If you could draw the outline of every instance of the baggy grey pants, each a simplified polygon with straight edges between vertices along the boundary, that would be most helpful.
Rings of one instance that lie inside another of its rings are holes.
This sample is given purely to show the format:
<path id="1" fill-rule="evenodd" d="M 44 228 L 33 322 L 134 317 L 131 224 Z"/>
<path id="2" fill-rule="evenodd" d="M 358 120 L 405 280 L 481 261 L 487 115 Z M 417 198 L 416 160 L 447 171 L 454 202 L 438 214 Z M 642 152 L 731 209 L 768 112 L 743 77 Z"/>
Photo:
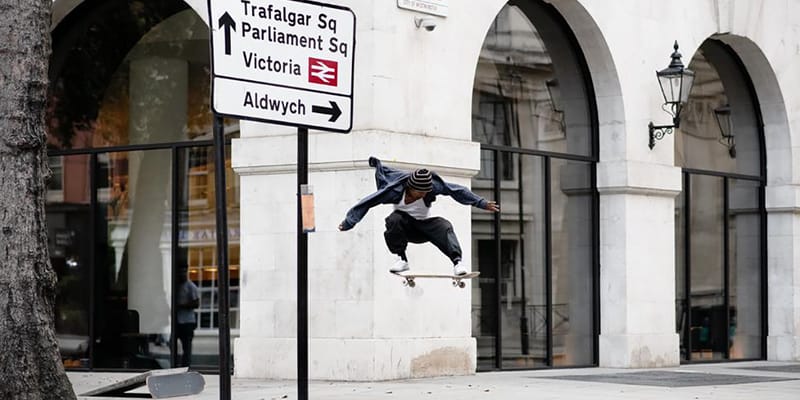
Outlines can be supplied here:
<path id="1" fill-rule="evenodd" d="M 435 217 L 423 220 L 418 220 L 401 211 L 395 211 L 385 219 L 386 229 L 384 236 L 389 251 L 398 255 L 403 259 L 407 261 L 405 253 L 408 243 L 422 243 L 431 242 L 455 264 L 461 260 L 462 252 L 451 223 L 446 219 L 439 217 Z"/>

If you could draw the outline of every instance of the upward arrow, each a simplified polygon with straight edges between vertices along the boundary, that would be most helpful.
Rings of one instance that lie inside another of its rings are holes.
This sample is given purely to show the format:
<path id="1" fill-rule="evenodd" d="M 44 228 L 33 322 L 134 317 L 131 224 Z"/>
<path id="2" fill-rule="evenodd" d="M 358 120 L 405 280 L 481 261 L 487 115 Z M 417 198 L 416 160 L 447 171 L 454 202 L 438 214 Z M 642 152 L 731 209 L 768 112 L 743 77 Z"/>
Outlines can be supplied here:
<path id="1" fill-rule="evenodd" d="M 224 27 L 225 33 L 225 54 L 230 56 L 231 52 L 231 40 L 230 33 L 231 29 L 236 30 L 236 26 L 235 22 L 229 14 L 228 12 L 225 12 L 219 19 L 218 23 L 220 28 Z"/>

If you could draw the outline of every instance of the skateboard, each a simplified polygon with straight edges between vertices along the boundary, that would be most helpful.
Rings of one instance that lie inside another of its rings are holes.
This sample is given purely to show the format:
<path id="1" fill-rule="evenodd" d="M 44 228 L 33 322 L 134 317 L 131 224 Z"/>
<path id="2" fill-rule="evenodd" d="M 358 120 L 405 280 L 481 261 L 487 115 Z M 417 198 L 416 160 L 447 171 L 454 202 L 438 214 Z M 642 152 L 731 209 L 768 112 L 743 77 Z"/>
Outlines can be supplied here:
<path id="1" fill-rule="evenodd" d="M 419 278 L 441 278 L 452 279 L 452 285 L 455 287 L 464 288 L 467 284 L 462 281 L 479 276 L 480 272 L 471 272 L 464 275 L 440 274 L 419 274 L 404 272 L 398 272 L 400 273 L 391 272 L 394 274 L 403 278 L 404 278 L 403 285 L 414 288 L 416 284 L 414 279 Z"/>
<path id="2" fill-rule="evenodd" d="M 172 397 L 194 395 L 203 391 L 205 383 L 203 377 L 197 372 L 192 371 L 174 374 L 155 374 L 147 377 L 146 384 L 153 398 L 167 398 Z"/>

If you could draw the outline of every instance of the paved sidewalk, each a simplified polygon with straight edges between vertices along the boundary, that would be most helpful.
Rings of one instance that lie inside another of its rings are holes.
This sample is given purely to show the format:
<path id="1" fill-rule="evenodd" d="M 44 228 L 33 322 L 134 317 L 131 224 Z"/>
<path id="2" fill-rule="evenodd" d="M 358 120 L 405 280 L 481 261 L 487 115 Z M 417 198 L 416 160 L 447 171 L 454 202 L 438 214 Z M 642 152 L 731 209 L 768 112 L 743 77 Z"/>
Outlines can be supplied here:
<path id="1" fill-rule="evenodd" d="M 371 399 L 400 400 L 451 399 L 456 400 L 479 399 L 527 400 L 558 399 L 580 400 L 621 399 L 652 400 L 680 399 L 695 400 L 715 399 L 734 400 L 800 400 L 800 363 L 762 362 L 738 362 L 734 363 L 690 365 L 672 368 L 641 370 L 594 368 L 482 373 L 470 376 L 360 383 L 313 381 L 309 386 L 309 399 L 350 400 Z M 274 381 L 233 378 L 232 383 L 232 400 L 266 400 L 297 399 L 295 381 Z M 79 395 L 102 384 L 136 375 L 128 373 L 68 373 L 76 392 L 81 399 L 103 399 L 103 397 L 82 397 Z M 218 376 L 206 375 L 206 390 L 196 396 L 176 399 L 220 399 Z M 133 393 L 147 393 L 143 387 Z"/>

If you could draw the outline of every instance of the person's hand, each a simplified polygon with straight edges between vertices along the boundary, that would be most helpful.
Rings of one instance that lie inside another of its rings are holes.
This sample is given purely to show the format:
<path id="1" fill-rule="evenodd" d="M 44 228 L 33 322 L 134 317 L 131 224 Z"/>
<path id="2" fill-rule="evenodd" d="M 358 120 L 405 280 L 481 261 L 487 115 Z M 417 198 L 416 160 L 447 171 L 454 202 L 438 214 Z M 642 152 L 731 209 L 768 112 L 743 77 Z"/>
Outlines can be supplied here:
<path id="1" fill-rule="evenodd" d="M 489 211 L 495 212 L 499 212 L 500 210 L 500 205 L 494 201 L 488 201 L 485 209 Z"/>

